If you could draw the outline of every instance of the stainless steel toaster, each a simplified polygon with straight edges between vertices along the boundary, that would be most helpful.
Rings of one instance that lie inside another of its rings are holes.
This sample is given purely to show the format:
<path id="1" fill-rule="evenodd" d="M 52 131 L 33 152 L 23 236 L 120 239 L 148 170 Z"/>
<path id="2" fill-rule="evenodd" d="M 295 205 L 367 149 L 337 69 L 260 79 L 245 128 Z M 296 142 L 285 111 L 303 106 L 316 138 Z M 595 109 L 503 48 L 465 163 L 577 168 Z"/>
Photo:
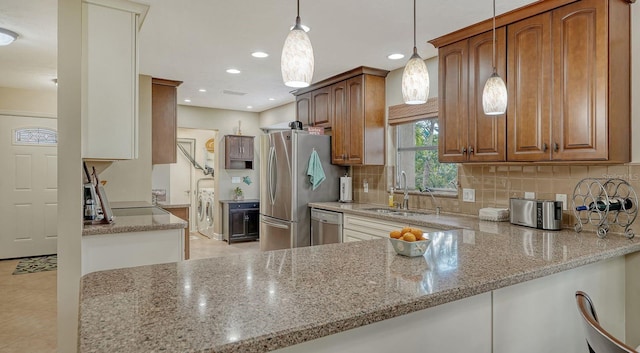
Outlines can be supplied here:
<path id="1" fill-rule="evenodd" d="M 520 225 L 547 230 L 560 230 L 562 222 L 562 212 L 563 206 L 562 201 L 557 201 L 539 200 L 516 198 L 510 198 L 510 223 Z"/>

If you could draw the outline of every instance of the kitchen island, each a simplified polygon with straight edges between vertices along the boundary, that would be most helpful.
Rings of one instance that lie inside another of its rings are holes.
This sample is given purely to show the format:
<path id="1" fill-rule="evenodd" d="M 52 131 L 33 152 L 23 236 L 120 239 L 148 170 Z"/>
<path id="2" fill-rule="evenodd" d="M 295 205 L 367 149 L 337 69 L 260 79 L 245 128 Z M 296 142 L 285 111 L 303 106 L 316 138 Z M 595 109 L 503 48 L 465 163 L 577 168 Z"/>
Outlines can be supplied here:
<path id="1" fill-rule="evenodd" d="M 119 268 L 179 261 L 184 258 L 184 230 L 187 226 L 187 222 L 162 209 L 155 207 L 143 202 L 112 203 L 114 218 L 114 222 L 110 224 L 90 224 L 84 225 L 82 235 L 82 273 Z"/>
<path id="2" fill-rule="evenodd" d="M 481 228 L 476 218 L 474 227 L 430 233 L 432 244 L 424 257 L 408 258 L 397 255 L 385 239 L 310 247 L 121 269 L 87 274 L 81 280 L 79 352 L 264 352 L 276 350 L 283 352 L 420 352 L 432 349 L 439 352 L 459 352 L 467 349 L 476 352 L 523 352 L 546 351 L 541 342 L 555 345 L 556 351 L 581 352 L 585 349 L 573 297 L 576 288 L 589 292 L 596 301 L 602 322 L 616 333 L 624 330 L 617 321 L 624 312 L 624 255 L 640 251 L 640 241 L 611 234 L 603 240 L 590 233 L 577 234 L 568 230 L 549 232 L 496 223 Z M 439 220 L 423 220 L 435 227 Z M 447 216 L 439 216 L 444 225 L 449 222 Z"/>

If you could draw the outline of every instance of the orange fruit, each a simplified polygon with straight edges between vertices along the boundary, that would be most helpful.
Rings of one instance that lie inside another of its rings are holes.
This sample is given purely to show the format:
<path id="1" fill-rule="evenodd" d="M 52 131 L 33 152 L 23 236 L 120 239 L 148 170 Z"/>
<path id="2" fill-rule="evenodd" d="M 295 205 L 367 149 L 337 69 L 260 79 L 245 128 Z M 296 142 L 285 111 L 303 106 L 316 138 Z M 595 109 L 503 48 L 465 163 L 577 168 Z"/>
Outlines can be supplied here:
<path id="1" fill-rule="evenodd" d="M 402 236 L 402 234 L 400 230 L 395 230 L 390 232 L 390 237 L 396 239 L 401 238 Z"/>
<path id="2" fill-rule="evenodd" d="M 404 227 L 401 231 L 402 234 L 404 234 L 408 232 L 411 232 L 412 228 L 408 227 Z"/>
<path id="3" fill-rule="evenodd" d="M 402 237 L 402 240 L 409 242 L 413 242 L 417 240 L 416 239 L 415 235 L 410 232 L 406 232 Z"/>
<path id="4" fill-rule="evenodd" d="M 416 228 L 412 228 L 411 231 L 412 234 L 415 235 L 416 238 L 418 238 L 422 237 L 423 231 L 420 229 Z"/>

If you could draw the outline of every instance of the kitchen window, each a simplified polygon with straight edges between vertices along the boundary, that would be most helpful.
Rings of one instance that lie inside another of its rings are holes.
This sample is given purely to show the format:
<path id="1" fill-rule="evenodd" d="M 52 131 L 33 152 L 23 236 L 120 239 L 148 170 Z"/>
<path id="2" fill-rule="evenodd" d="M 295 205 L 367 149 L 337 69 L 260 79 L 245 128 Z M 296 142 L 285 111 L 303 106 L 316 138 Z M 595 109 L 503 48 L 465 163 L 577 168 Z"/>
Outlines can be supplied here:
<path id="1" fill-rule="evenodd" d="M 457 163 L 439 163 L 438 158 L 438 105 L 437 98 L 430 98 L 425 105 L 400 105 L 389 107 L 389 125 L 394 127 L 396 166 L 395 186 L 400 186 L 401 171 L 405 171 L 407 178 L 408 191 L 421 192 L 429 190 L 442 195 L 457 195 Z"/>
<path id="2" fill-rule="evenodd" d="M 396 159 L 397 173 L 396 180 L 399 181 L 401 171 L 406 171 L 408 188 L 411 191 L 426 191 L 427 189 L 438 192 L 457 192 L 457 163 L 439 163 L 438 158 L 438 118 L 436 117 L 396 125 Z"/>

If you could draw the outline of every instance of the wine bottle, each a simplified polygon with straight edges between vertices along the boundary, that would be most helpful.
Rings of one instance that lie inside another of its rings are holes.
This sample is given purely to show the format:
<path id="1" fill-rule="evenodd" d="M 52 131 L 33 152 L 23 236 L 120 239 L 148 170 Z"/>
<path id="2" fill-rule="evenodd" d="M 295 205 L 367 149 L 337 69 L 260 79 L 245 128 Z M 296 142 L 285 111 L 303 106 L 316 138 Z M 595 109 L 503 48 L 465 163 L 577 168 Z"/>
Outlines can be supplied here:
<path id="1" fill-rule="evenodd" d="M 590 211 L 595 211 L 596 209 L 600 211 L 606 211 L 608 206 L 608 211 L 615 211 L 622 210 L 624 205 L 624 210 L 630 210 L 633 206 L 633 202 L 628 198 L 623 199 L 619 198 L 614 198 L 607 201 L 603 200 L 597 200 L 591 203 L 587 206 L 583 205 L 576 207 L 577 211 L 589 210 Z"/>

